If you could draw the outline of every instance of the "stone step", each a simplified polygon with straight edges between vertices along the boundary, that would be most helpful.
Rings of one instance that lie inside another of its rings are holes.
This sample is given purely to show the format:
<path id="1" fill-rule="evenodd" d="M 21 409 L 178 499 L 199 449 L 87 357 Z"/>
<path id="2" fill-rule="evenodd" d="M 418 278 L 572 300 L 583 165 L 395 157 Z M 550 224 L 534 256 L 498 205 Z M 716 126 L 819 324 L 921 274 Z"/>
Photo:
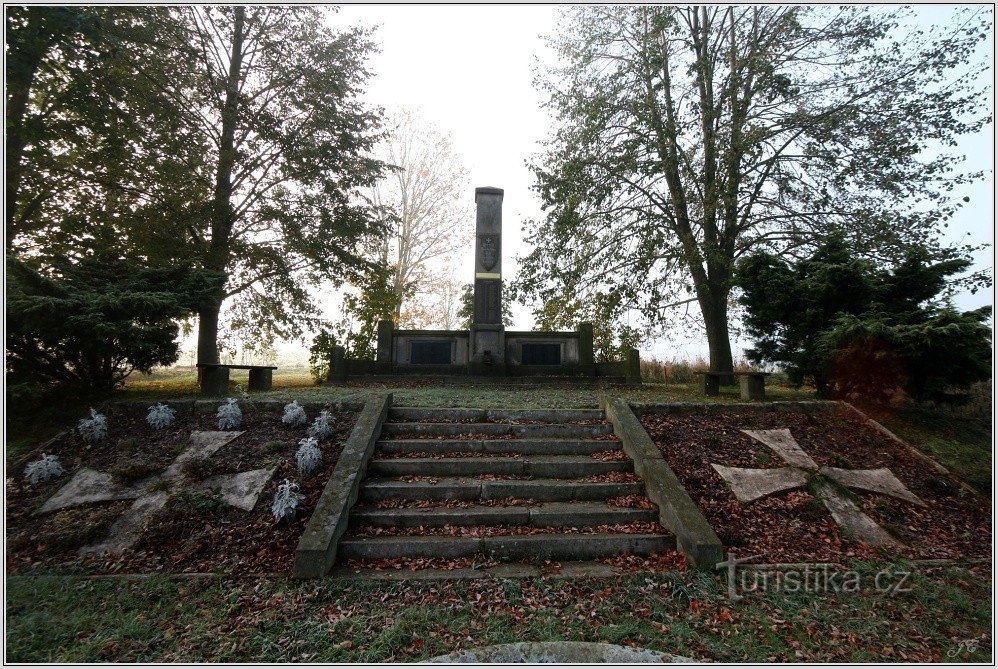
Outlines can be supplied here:
<path id="1" fill-rule="evenodd" d="M 586 455 L 620 448 L 620 442 L 615 440 L 534 438 L 532 439 L 501 439 L 489 440 L 471 439 L 410 439 L 382 440 L 377 442 L 378 452 L 386 454 L 427 453 L 438 455 L 459 452 L 472 452 L 488 454 L 503 453 L 516 453 L 526 455 Z"/>
<path id="2" fill-rule="evenodd" d="M 646 555 L 659 551 L 675 548 L 675 536 L 662 534 L 549 534 L 496 536 L 480 538 L 431 536 L 386 536 L 343 538 L 339 541 L 338 554 L 342 559 L 388 559 L 404 557 L 447 558 L 470 557 L 481 554 L 487 557 L 515 559 L 529 558 L 585 560 L 629 554 Z"/>
<path id="3" fill-rule="evenodd" d="M 590 420 L 603 420 L 604 416 L 603 411 L 596 409 L 549 409 L 503 410 L 464 408 L 436 408 L 394 407 L 389 410 L 388 420 L 394 422 L 430 422 L 453 421 L 494 422 L 505 422 L 529 420 L 538 420 L 556 423 Z"/>
<path id="4" fill-rule="evenodd" d="M 486 457 L 432 458 L 400 458 L 371 460 L 368 466 L 369 476 L 395 477 L 400 476 L 474 476 L 480 474 L 511 475 L 569 479 L 580 478 L 617 471 L 624 472 L 633 472 L 633 463 L 630 459 L 615 461 L 600 461 L 584 455 L 563 456 L 527 456 L 519 458 Z"/>
<path id="5" fill-rule="evenodd" d="M 530 506 L 481 506 L 466 508 L 435 507 L 431 508 L 395 508 L 391 509 L 355 508 L 350 515 L 350 526 L 401 527 L 429 527 L 491 525 L 526 525 L 538 527 L 587 527 L 636 521 L 657 521 L 657 515 L 654 510 L 606 506 L 604 502 L 580 502 L 576 503 L 548 502 Z"/>
<path id="6" fill-rule="evenodd" d="M 408 482 L 390 479 L 367 479 L 361 484 L 360 495 L 364 501 L 378 501 L 388 499 L 411 499 L 471 501 L 481 499 L 504 499 L 508 498 L 529 499 L 540 502 L 582 500 L 598 500 L 634 494 L 644 494 L 644 487 L 640 482 L 620 483 L 586 482 L 568 479 L 498 480 L 482 480 L 460 477 L 435 477 L 435 483 L 428 481 Z"/>
<path id="7" fill-rule="evenodd" d="M 384 423 L 381 436 L 410 435 L 421 437 L 468 435 L 511 436 L 521 438 L 530 438 L 551 437 L 580 439 L 612 434 L 612 427 L 608 424 L 551 423 L 533 424 L 492 423 L 408 423 Z"/>

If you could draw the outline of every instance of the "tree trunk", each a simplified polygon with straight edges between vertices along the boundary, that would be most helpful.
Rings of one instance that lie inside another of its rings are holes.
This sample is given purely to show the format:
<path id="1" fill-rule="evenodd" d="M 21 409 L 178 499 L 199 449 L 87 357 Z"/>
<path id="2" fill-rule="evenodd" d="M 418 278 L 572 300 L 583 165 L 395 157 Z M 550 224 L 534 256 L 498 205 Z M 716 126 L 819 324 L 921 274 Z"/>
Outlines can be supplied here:
<path id="1" fill-rule="evenodd" d="M 212 236 L 205 264 L 207 269 L 215 270 L 224 274 L 227 270 L 229 261 L 229 239 L 234 222 L 234 215 L 231 200 L 233 192 L 232 177 L 236 157 L 235 146 L 235 133 L 239 120 L 238 96 L 243 50 L 245 7 L 234 7 L 233 12 L 233 36 L 228 77 L 226 81 L 225 98 L 221 114 L 220 144 L 212 206 Z M 199 311 L 198 363 L 219 363 L 217 339 L 219 314 L 225 295 L 224 290 L 220 290 L 205 301 Z"/>
<path id="2" fill-rule="evenodd" d="M 727 297 L 721 289 L 709 289 L 701 292 L 698 298 L 704 320 L 708 343 L 710 370 L 720 372 L 733 372 L 733 359 L 728 328 L 727 307 Z M 735 383 L 733 379 L 722 379 L 722 384 L 729 385 Z"/>
<path id="3" fill-rule="evenodd" d="M 198 311 L 198 353 L 197 360 L 199 364 L 219 363 L 218 343 L 219 317 L 223 297 L 220 293 L 205 299 Z"/>
<path id="4" fill-rule="evenodd" d="M 22 45 L 9 56 L 13 63 L 8 63 L 7 110 L 6 198 L 6 224 L 7 228 L 6 245 L 8 252 L 18 232 L 16 228 L 17 206 L 24 169 L 23 160 L 24 152 L 27 146 L 27 139 L 23 131 L 31 89 L 42 60 L 55 41 L 55 37 L 50 35 L 45 39 L 37 39 L 32 43 Z"/>

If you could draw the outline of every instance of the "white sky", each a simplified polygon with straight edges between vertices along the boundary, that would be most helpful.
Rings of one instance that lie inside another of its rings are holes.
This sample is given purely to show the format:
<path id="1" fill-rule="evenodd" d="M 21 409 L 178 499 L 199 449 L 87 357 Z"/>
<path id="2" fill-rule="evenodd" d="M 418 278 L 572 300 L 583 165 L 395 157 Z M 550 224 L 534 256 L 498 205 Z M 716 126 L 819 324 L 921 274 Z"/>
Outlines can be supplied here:
<path id="1" fill-rule="evenodd" d="M 505 278 L 514 278 L 518 267 L 515 258 L 528 252 L 521 231 L 523 220 L 540 217 L 540 203 L 530 190 L 533 179 L 524 161 L 537 151 L 547 132 L 547 115 L 540 105 L 543 97 L 533 88 L 531 66 L 536 56 L 549 60 L 541 36 L 554 32 L 558 9 L 551 6 L 411 6 L 349 5 L 331 18 L 335 24 L 378 27 L 373 39 L 381 50 L 368 63 L 373 74 L 367 97 L 370 102 L 387 107 L 406 106 L 418 109 L 425 119 L 452 135 L 453 145 L 470 172 L 472 187 L 493 186 L 505 189 L 503 257 Z M 967 168 L 987 170 L 990 178 L 965 192 L 972 199 L 950 224 L 950 238 L 993 243 L 994 200 L 993 173 L 994 142 L 992 126 L 976 136 L 964 139 L 955 151 L 968 154 Z M 647 344 L 641 354 L 667 358 L 706 355 L 706 343 L 699 337 Z M 919 7 L 920 24 L 928 25 L 945 23 L 950 7 Z M 958 306 L 966 309 L 993 303 L 993 293 L 960 296 Z M 455 262 L 456 277 L 471 282 L 471 249 Z M 514 306 L 515 328 L 526 329 L 533 325 L 528 308 Z M 326 317 L 333 321 L 339 317 L 334 299 L 322 300 Z M 991 252 L 983 252 L 977 259 L 980 267 L 992 267 Z M 301 344 L 280 346 L 282 354 L 301 348 Z M 994 63 L 993 33 L 986 48 Z M 734 342 L 738 353 L 748 342 Z M 469 207 L 473 201 L 473 190 L 468 191 Z"/>

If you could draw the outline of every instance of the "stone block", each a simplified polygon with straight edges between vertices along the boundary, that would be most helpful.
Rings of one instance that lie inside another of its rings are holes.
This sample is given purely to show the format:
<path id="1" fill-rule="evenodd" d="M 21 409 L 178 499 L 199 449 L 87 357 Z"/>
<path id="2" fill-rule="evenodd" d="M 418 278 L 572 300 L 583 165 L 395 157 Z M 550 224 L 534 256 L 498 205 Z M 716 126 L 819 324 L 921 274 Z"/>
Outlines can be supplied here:
<path id="1" fill-rule="evenodd" d="M 587 367 L 592 367 L 595 372 L 594 343 L 594 332 L 592 323 L 581 323 L 578 327 L 579 353 L 579 365 Z"/>
<path id="2" fill-rule="evenodd" d="M 749 401 L 760 401 L 765 399 L 765 377 L 758 375 L 752 375 L 744 374 L 739 376 L 740 392 L 741 399 Z"/>
<path id="3" fill-rule="evenodd" d="M 230 370 L 226 367 L 221 367 L 209 366 L 200 368 L 200 377 L 201 395 L 207 397 L 214 397 L 223 396 L 228 393 L 229 377 Z"/>
<path id="4" fill-rule="evenodd" d="M 296 549 L 294 571 L 294 576 L 298 578 L 318 577 L 327 574 L 335 561 L 338 541 L 347 527 L 349 510 L 358 497 L 359 488 L 391 403 L 392 395 L 377 395 L 368 400 L 360 414 L 307 525 Z"/>
<path id="5" fill-rule="evenodd" d="M 627 352 L 625 371 L 625 378 L 628 385 L 637 386 L 641 385 L 640 355 L 638 350 L 631 348 Z"/>
<path id="6" fill-rule="evenodd" d="M 675 534 L 678 545 L 697 567 L 712 569 L 716 563 L 723 559 L 723 551 L 721 543 L 716 534 L 688 494 L 675 474 L 664 460 L 649 460 L 644 467 L 645 491 L 649 499 L 659 507 L 660 522 Z"/>
<path id="7" fill-rule="evenodd" d="M 624 451 L 633 459 L 635 471 L 642 477 L 644 491 L 650 500 L 659 506 L 661 523 L 676 535 L 678 545 L 698 567 L 711 568 L 722 559 L 722 547 L 715 533 L 664 459 L 661 453 L 642 426 L 630 407 L 622 398 L 600 397 L 601 404 L 605 409 L 607 418 L 613 426 L 614 432 L 621 440 Z"/>
<path id="8" fill-rule="evenodd" d="M 345 357 L 345 348 L 341 346 L 333 346 L 329 363 L 328 376 L 327 381 L 331 384 L 342 383 L 346 380 L 347 376 Z"/>
<path id="9" fill-rule="evenodd" d="M 273 369 L 250 369 L 249 374 L 247 387 L 248 391 L 269 391 L 272 387 Z"/>

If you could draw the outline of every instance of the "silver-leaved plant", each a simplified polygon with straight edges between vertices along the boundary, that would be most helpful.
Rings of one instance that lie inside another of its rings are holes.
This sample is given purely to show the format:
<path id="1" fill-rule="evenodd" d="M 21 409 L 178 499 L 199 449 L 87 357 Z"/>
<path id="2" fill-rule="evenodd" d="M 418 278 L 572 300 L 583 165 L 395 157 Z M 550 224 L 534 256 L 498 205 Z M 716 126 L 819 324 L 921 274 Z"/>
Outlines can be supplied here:
<path id="1" fill-rule="evenodd" d="M 272 506 L 272 512 L 277 523 L 292 519 L 296 514 L 299 504 L 304 496 L 298 493 L 299 487 L 297 483 L 291 482 L 286 478 L 277 488 Z"/>
<path id="2" fill-rule="evenodd" d="M 308 435 L 315 438 L 318 442 L 327 439 L 333 435 L 334 431 L 334 418 L 327 410 L 323 410 L 317 417 L 309 428 Z"/>
<path id="3" fill-rule="evenodd" d="M 146 419 L 150 426 L 156 429 L 161 429 L 170 425 L 175 420 L 176 410 L 162 403 L 157 403 L 149 408 Z"/>
<path id="4" fill-rule="evenodd" d="M 237 398 L 228 398 L 224 404 L 220 405 L 217 412 L 218 426 L 219 430 L 227 430 L 235 428 L 240 425 L 242 418 L 242 412 L 239 406 Z"/>
<path id="5" fill-rule="evenodd" d="M 57 456 L 42 454 L 40 459 L 32 462 L 27 465 L 25 469 L 25 476 L 29 483 L 33 485 L 42 482 L 55 478 L 64 474 L 64 470 L 59 461 Z"/>
<path id="6" fill-rule="evenodd" d="M 77 430 L 83 440 L 89 444 L 94 444 L 106 438 L 108 433 L 106 416 L 97 412 L 91 407 L 90 412 L 91 417 L 88 419 L 81 419 L 78 423 Z"/>
<path id="7" fill-rule="evenodd" d="M 307 477 L 317 471 L 322 461 L 322 453 L 318 446 L 318 441 L 313 436 L 300 441 L 299 447 L 295 455 L 298 468 L 302 475 Z"/>
<path id="8" fill-rule="evenodd" d="M 303 426 L 307 421 L 307 417 L 304 408 L 295 400 L 285 406 L 282 421 L 283 423 L 293 427 Z"/>

